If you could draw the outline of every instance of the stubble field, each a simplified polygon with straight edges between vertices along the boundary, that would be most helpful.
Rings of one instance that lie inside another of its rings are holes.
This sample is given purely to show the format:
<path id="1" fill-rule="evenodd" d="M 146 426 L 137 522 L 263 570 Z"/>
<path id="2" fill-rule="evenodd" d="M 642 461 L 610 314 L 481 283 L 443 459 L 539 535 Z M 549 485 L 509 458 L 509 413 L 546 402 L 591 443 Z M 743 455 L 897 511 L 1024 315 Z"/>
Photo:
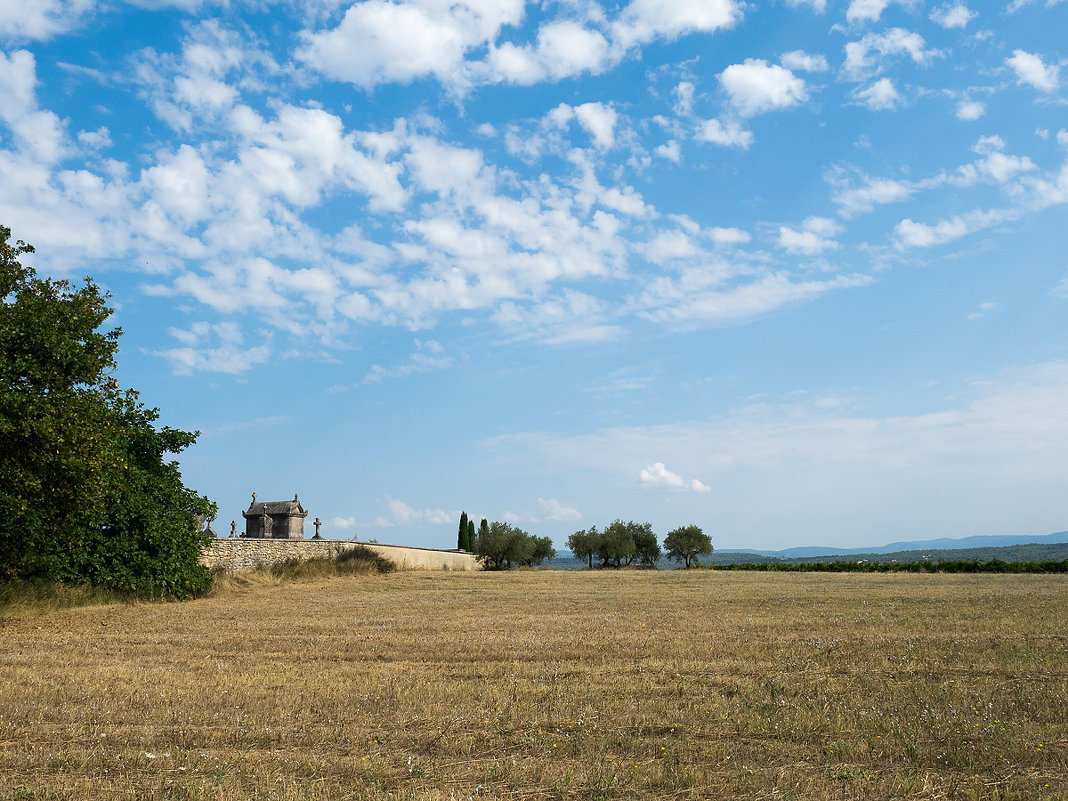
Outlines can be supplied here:
<path id="1" fill-rule="evenodd" d="M 0 799 L 114 798 L 443 799 L 539 798 L 1068 799 L 1068 580 L 1063 576 L 764 574 L 703 572 L 537 572 L 506 574 L 402 573 L 273 586 L 252 584 L 189 603 L 101 606 L 13 619 L 0 624 Z"/>

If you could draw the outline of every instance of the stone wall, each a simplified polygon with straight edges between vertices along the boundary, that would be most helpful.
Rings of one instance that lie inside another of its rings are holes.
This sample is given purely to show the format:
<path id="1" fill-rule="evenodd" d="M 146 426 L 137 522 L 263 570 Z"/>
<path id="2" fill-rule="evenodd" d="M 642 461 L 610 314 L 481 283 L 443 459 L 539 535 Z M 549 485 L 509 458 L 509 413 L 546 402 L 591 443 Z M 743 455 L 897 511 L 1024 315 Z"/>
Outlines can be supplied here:
<path id="1" fill-rule="evenodd" d="M 473 554 L 460 551 L 450 551 L 368 543 L 359 543 L 375 551 L 395 564 L 400 569 L 420 569 L 462 571 L 474 571 L 482 569 Z"/>
<path id="2" fill-rule="evenodd" d="M 213 541 L 203 552 L 200 561 L 211 569 L 217 568 L 230 572 L 254 569 L 259 566 L 292 559 L 301 560 L 332 557 L 359 544 L 371 549 L 393 562 L 400 569 L 417 569 L 467 571 L 478 570 L 479 564 L 471 553 L 335 540 L 278 540 L 234 538 L 221 538 Z"/>

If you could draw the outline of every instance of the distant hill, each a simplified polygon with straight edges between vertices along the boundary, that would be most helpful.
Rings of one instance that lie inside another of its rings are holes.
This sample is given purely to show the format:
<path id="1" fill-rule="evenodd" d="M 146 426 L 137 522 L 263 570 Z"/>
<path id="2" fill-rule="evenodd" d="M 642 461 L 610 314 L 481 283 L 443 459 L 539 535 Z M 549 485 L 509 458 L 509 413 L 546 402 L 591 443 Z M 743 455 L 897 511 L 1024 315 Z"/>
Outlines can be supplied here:
<path id="1" fill-rule="evenodd" d="M 1068 530 L 1048 535 L 1036 536 L 1026 535 L 978 536 L 956 539 L 945 538 L 910 542 L 897 542 L 874 548 L 861 549 L 835 548 L 817 546 L 792 548 L 776 551 L 716 551 L 709 557 L 703 557 L 702 561 L 715 564 L 780 561 L 797 563 L 846 559 L 853 561 L 885 562 L 890 561 L 904 562 L 954 560 L 970 560 L 987 561 L 996 559 L 1007 562 L 1038 562 L 1068 559 Z M 578 560 L 567 550 L 559 550 L 556 557 L 546 567 L 558 569 L 578 569 L 586 567 L 586 560 Z M 675 567 L 674 563 L 662 559 L 658 565 L 661 569 Z"/>
<path id="2" fill-rule="evenodd" d="M 886 553 L 853 553 L 789 558 L 783 557 L 772 557 L 743 552 L 716 552 L 707 561 L 715 564 L 779 562 L 784 563 L 805 563 L 839 561 L 891 562 L 905 563 L 926 561 L 933 562 L 956 560 L 974 560 L 983 562 L 996 559 L 1005 562 L 1035 562 L 1058 561 L 1068 559 L 1068 543 L 1030 544 L 993 547 L 903 550 Z"/>
<path id="3" fill-rule="evenodd" d="M 887 554 L 908 551 L 931 550 L 954 550 L 978 548 L 997 548 L 1030 544 L 1052 545 L 1068 543 L 1068 530 L 1047 535 L 1005 535 L 973 536 L 959 539 L 943 538 L 928 540 L 894 542 L 883 546 L 860 548 L 840 548 L 821 546 L 809 546 L 795 547 L 776 551 L 742 549 L 728 553 L 753 554 L 773 558 L 797 559 L 811 557 L 841 556 L 861 554 Z"/>

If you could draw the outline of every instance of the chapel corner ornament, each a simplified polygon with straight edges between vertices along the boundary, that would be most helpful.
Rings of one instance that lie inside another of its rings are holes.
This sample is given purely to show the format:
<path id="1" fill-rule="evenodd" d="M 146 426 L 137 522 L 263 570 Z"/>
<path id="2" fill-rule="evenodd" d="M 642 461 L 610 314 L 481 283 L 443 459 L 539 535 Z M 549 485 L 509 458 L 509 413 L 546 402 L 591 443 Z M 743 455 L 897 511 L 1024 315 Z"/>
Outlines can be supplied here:
<path id="1" fill-rule="evenodd" d="M 255 539 L 284 539 L 297 540 L 304 539 L 304 519 L 309 515 L 300 502 L 298 494 L 290 501 L 278 501 L 260 502 L 257 495 L 254 491 L 249 509 L 241 513 L 246 522 L 244 538 Z M 318 538 L 318 525 L 316 525 L 316 533 Z"/>

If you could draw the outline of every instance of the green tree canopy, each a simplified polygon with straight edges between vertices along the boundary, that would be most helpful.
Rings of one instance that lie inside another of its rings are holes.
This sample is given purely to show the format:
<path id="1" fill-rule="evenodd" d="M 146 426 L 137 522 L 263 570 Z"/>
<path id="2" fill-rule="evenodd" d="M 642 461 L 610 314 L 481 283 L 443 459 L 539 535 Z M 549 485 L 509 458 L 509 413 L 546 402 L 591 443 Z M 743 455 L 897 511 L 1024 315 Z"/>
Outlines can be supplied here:
<path id="1" fill-rule="evenodd" d="M 207 539 L 196 520 L 214 517 L 214 504 L 184 488 L 176 464 L 163 457 L 188 447 L 198 435 L 167 428 L 156 430 L 157 410 L 143 408 L 135 391 L 121 389 L 113 376 L 120 329 L 100 330 L 111 314 L 106 295 L 88 278 L 79 289 L 67 281 L 40 278 L 20 260 L 35 251 L 23 242 L 10 243 L 11 230 L 0 225 L 0 504 L 8 513 L 0 516 L 0 579 L 37 577 L 74 583 L 89 582 L 118 588 L 186 597 L 207 587 L 211 579 L 196 560 Z"/>
<path id="2" fill-rule="evenodd" d="M 668 558 L 678 562 L 682 562 L 687 569 L 697 564 L 699 555 L 709 555 L 714 551 L 710 537 L 704 533 L 698 525 L 687 525 L 673 530 L 665 537 L 664 544 Z"/>
<path id="3" fill-rule="evenodd" d="M 593 558 L 599 552 L 601 535 L 596 526 L 592 526 L 587 530 L 577 531 L 570 535 L 567 542 L 568 548 L 576 558 L 587 560 L 589 568 L 593 568 Z"/>
<path id="4" fill-rule="evenodd" d="M 549 537 L 535 537 L 522 530 L 507 523 L 495 521 L 490 525 L 484 520 L 485 527 L 481 528 L 475 544 L 475 554 L 487 570 L 506 570 L 518 565 L 535 566 L 556 555 Z"/>
<path id="5" fill-rule="evenodd" d="M 652 524 L 647 522 L 639 524 L 632 522 L 628 523 L 635 546 L 635 557 L 640 564 L 647 567 L 654 567 L 661 556 L 661 549 L 656 536 L 652 529 Z"/>
<path id="6" fill-rule="evenodd" d="M 630 565 L 636 561 L 645 566 L 654 566 L 660 555 L 660 548 L 650 523 L 624 522 L 618 519 L 609 524 L 603 531 L 599 531 L 595 525 L 586 530 L 576 531 L 568 537 L 568 547 L 575 557 L 586 560 L 591 569 L 594 565 L 594 557 L 600 561 L 600 567 L 619 567 Z"/>
<path id="7" fill-rule="evenodd" d="M 531 567 L 539 565 L 543 562 L 555 558 L 556 553 L 551 538 L 547 536 L 539 537 L 531 536 L 531 546 L 530 553 L 523 558 L 522 563 L 525 566 Z"/>
<path id="8" fill-rule="evenodd" d="M 618 519 L 609 524 L 604 530 L 599 543 L 598 555 L 602 562 L 602 566 L 611 566 L 620 567 L 624 564 L 630 564 L 636 554 L 636 545 L 629 525 Z"/>

